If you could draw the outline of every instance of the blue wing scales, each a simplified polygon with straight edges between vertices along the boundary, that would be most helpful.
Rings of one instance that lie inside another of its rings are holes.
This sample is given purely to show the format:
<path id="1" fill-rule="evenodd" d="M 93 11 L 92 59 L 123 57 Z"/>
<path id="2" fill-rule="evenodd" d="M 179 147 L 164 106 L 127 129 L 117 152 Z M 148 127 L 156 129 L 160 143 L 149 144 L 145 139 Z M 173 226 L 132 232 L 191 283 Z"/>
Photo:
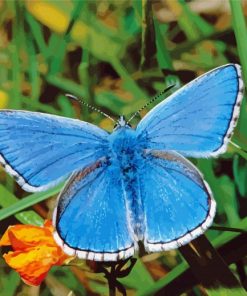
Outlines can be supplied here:
<path id="1" fill-rule="evenodd" d="M 215 215 L 216 205 L 209 188 L 196 168 L 188 161 L 179 154 L 172 152 L 167 152 L 163 153 L 155 151 L 149 151 L 146 155 L 144 161 L 145 170 L 142 170 L 139 175 L 140 181 L 140 192 L 143 206 L 145 230 L 144 233 L 144 245 L 147 251 L 151 252 L 156 251 L 168 250 L 177 248 L 187 243 L 203 233 L 211 224 Z"/>
<path id="2" fill-rule="evenodd" d="M 57 231 L 54 236 L 58 244 L 70 255 L 77 255 L 79 258 L 100 261 L 116 261 L 120 259 L 128 258 L 134 254 L 134 241 L 132 237 L 128 214 L 126 209 L 125 198 L 125 193 L 120 175 L 120 171 L 112 166 L 107 164 L 103 159 L 85 170 L 74 174 L 60 195 L 58 202 L 57 209 L 54 213 L 53 223 Z"/>
<path id="3" fill-rule="evenodd" d="M 227 144 L 231 136 L 239 114 L 240 104 L 243 94 L 243 83 L 241 77 L 241 70 L 239 65 L 229 64 L 224 66 L 217 68 L 199 77 L 173 94 L 150 111 L 140 122 L 137 127 L 137 133 L 141 140 L 146 144 L 146 149 L 155 149 L 167 151 L 175 150 L 185 156 L 196 157 L 203 157 L 216 156 L 221 153 L 225 152 Z"/>
<path id="4" fill-rule="evenodd" d="M 82 169 L 93 163 L 102 157 L 106 155 L 108 133 L 93 125 L 82 121 L 51 115 L 39 113 L 23 111 L 0 110 L 0 161 L 5 167 L 6 171 L 15 177 L 20 186 L 27 191 L 40 191 L 45 190 L 59 182 L 75 170 Z"/>

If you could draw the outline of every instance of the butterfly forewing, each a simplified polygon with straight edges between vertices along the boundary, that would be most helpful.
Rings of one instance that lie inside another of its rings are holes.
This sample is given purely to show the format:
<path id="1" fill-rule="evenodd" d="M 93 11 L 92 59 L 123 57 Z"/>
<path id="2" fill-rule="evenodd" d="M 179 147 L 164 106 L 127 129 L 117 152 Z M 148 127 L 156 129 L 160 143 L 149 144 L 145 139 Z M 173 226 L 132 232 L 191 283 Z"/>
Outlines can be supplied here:
<path id="1" fill-rule="evenodd" d="M 53 186 L 63 178 L 67 176 L 75 170 L 82 169 L 93 163 L 106 154 L 107 141 L 108 133 L 93 125 L 82 121 L 51 115 L 24 111 L 0 110 L 0 135 L 1 139 L 0 146 L 0 161 L 5 167 L 8 172 L 15 177 L 18 183 L 27 191 L 41 191 Z"/>
<path id="2" fill-rule="evenodd" d="M 156 149 L 168 151 L 173 150 L 177 151 L 186 156 L 197 157 L 204 157 L 215 156 L 225 152 L 228 142 L 231 136 L 239 114 L 241 100 L 243 96 L 243 82 L 241 76 L 241 70 L 239 65 L 229 64 L 224 66 L 217 68 L 199 77 L 173 94 L 150 111 L 141 121 L 137 127 L 137 132 L 140 138 L 146 139 L 146 149 Z"/>

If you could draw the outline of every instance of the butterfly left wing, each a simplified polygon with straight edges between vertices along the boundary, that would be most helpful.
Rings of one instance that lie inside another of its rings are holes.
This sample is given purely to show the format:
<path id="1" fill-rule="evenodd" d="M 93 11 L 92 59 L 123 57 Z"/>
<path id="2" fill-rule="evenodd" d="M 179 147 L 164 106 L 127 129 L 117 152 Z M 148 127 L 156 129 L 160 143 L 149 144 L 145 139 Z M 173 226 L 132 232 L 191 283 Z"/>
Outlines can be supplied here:
<path id="1" fill-rule="evenodd" d="M 150 252 L 160 251 L 164 251 L 177 248 L 189 242 L 204 232 L 211 224 L 215 215 L 216 205 L 209 188 L 196 167 L 183 157 L 177 153 L 173 152 L 167 152 L 149 151 L 144 155 L 143 164 L 146 169 L 139 172 L 140 188 L 140 194 L 143 206 L 144 216 L 144 245 L 146 250 Z"/>
<path id="2" fill-rule="evenodd" d="M 134 254 L 134 243 L 125 202 L 125 193 L 119 169 L 115 166 L 111 165 L 105 159 L 98 162 L 86 169 L 74 174 L 69 181 L 60 195 L 57 207 L 54 212 L 53 223 L 56 228 L 54 236 L 55 240 L 64 250 L 68 255 L 75 255 L 80 258 L 98 261 L 114 261 L 127 258 Z"/>
<path id="3" fill-rule="evenodd" d="M 166 151 L 175 150 L 185 156 L 196 157 L 205 157 L 216 156 L 225 152 L 227 146 L 238 118 L 244 86 L 241 76 L 241 69 L 239 65 L 235 64 L 229 64 L 215 69 L 197 78 L 174 93 L 155 107 L 141 120 L 136 129 L 140 140 L 144 143 L 146 149 L 154 149 Z"/>
<path id="4" fill-rule="evenodd" d="M 74 171 L 88 166 L 107 154 L 107 141 L 109 133 L 89 123 L 78 120 L 52 115 L 34 112 L 9 110 L 0 110 L 0 162 L 5 168 L 8 173 L 12 175 L 23 189 L 27 191 L 42 191 L 56 185 L 62 178 L 66 177 Z"/>

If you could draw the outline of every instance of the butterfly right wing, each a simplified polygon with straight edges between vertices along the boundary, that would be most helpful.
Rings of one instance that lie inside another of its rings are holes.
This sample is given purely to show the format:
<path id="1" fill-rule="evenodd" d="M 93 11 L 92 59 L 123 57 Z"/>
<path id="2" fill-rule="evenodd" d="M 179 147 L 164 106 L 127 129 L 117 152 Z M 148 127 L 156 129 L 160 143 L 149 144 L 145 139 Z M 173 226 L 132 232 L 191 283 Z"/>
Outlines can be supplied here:
<path id="1" fill-rule="evenodd" d="M 171 151 L 167 152 L 153 151 L 148 150 L 143 158 L 143 166 L 145 170 L 141 169 L 139 173 L 140 185 L 140 193 L 144 214 L 144 245 L 146 250 L 150 252 L 159 252 L 177 248 L 188 243 L 206 231 L 213 221 L 216 209 L 216 204 L 209 187 L 196 167 L 189 161 L 179 154 Z"/>
<path id="2" fill-rule="evenodd" d="M 226 151 L 227 145 L 231 137 L 239 115 L 241 101 L 243 97 L 244 84 L 241 75 L 241 67 L 236 64 L 228 64 L 212 70 L 197 78 L 174 93 L 168 98 L 160 103 L 149 112 L 138 124 L 136 130 L 141 141 L 144 141 L 146 149 L 160 150 L 165 151 L 176 151 L 185 156 L 194 157 L 205 157 L 216 156 Z"/>
<path id="3" fill-rule="evenodd" d="M 78 120 L 52 115 L 26 111 L 0 110 L 0 162 L 5 168 L 8 173 L 12 175 L 23 189 L 27 191 L 43 191 L 55 185 L 69 174 L 76 170 L 82 169 L 90 165 L 102 157 L 107 155 L 108 136 L 107 132 L 89 123 Z"/>
<path id="4" fill-rule="evenodd" d="M 58 204 L 53 216 L 53 223 L 56 229 L 54 236 L 55 240 L 63 249 L 68 254 L 72 256 L 75 255 L 80 258 L 98 261 L 116 261 L 122 259 L 128 258 L 134 254 L 134 243 L 125 202 L 125 192 L 120 172 L 118 168 L 109 164 L 106 159 L 103 159 L 86 169 L 76 173 L 70 179 L 59 197 Z"/>

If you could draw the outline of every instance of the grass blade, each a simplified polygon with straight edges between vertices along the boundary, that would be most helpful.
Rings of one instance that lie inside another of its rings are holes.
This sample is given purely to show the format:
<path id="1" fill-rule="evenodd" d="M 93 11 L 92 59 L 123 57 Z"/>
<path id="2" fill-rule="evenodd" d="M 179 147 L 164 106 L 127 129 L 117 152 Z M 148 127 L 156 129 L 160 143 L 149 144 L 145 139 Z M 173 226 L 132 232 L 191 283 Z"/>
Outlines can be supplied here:
<path id="1" fill-rule="evenodd" d="M 232 13 L 232 17 L 233 27 L 237 44 L 237 46 L 241 63 L 243 68 L 243 74 L 245 83 L 247 86 L 247 33 L 246 26 L 242 5 L 242 1 L 238 0 L 230 0 L 230 4 Z"/>
<path id="2" fill-rule="evenodd" d="M 20 200 L 19 200 L 12 195 L 12 197 L 10 197 L 7 190 L 1 185 L 0 186 L 0 197 L 1 195 L 0 202 L 1 204 L 4 208 L 0 210 L 0 221 L 23 210 L 37 203 L 47 199 L 53 195 L 57 194 L 61 189 L 63 185 L 60 185 L 46 192 L 40 192 L 32 194 Z M 9 198 L 4 199 L 7 194 Z"/>

